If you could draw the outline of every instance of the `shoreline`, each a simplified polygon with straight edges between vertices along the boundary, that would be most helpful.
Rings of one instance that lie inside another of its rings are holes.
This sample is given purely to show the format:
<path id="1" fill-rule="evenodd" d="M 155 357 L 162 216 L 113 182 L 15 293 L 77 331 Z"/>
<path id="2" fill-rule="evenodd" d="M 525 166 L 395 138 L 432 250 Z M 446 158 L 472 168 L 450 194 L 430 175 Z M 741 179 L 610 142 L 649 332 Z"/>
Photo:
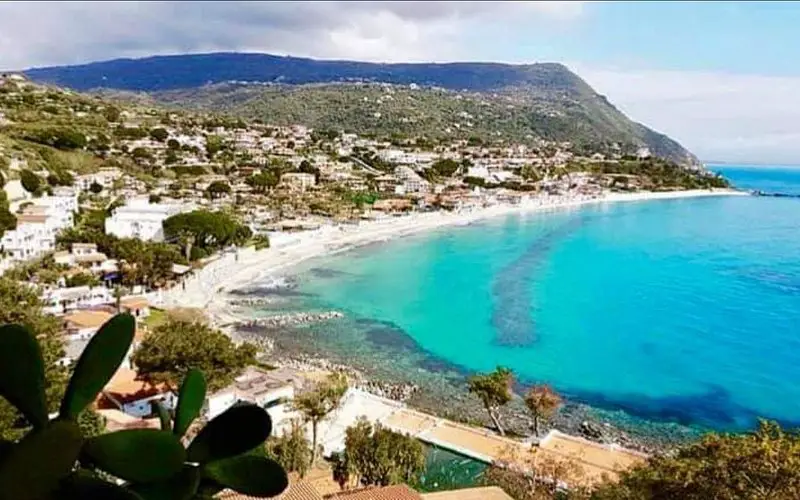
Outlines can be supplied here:
<path id="1" fill-rule="evenodd" d="M 539 198 L 538 202 L 516 205 L 498 205 L 469 211 L 420 213 L 342 226 L 327 226 L 317 230 L 293 234 L 287 238 L 278 238 L 274 247 L 257 251 L 251 248 L 239 251 L 238 256 L 231 254 L 222 255 L 186 281 L 186 290 L 173 290 L 163 305 L 167 307 L 200 307 L 213 323 L 236 341 L 248 339 L 236 328 L 244 323 L 258 324 L 260 320 L 248 313 L 249 307 L 241 308 L 230 292 L 244 288 L 255 282 L 270 279 L 277 285 L 287 270 L 307 260 L 348 251 L 360 247 L 430 230 L 465 225 L 499 216 L 564 210 L 595 204 L 720 196 L 746 196 L 751 193 L 732 190 L 704 190 L 649 193 L 613 193 L 597 198 L 551 196 Z M 448 389 L 441 387 L 427 395 L 423 394 L 434 386 L 417 386 L 416 382 L 370 372 L 366 366 L 353 365 L 346 359 L 338 359 L 323 348 L 314 353 L 289 349 L 277 353 L 272 347 L 277 340 L 268 335 L 264 338 L 270 345 L 270 361 L 279 364 L 298 362 L 298 355 L 307 362 L 315 362 L 342 364 L 363 374 L 365 383 L 380 387 L 412 384 L 421 390 L 411 392 L 411 407 L 432 411 L 439 407 L 428 400 L 444 396 L 454 402 L 453 414 L 439 415 L 475 424 L 483 419 L 482 411 L 454 386 Z M 594 416 L 591 408 L 573 402 L 553 424 L 556 428 L 602 442 L 613 442 L 637 449 L 656 450 L 670 448 L 684 431 L 679 431 L 670 438 L 655 430 L 631 433 L 631 426 L 619 426 L 599 414 Z M 523 408 L 516 408 L 514 420 L 524 429 L 527 416 Z"/>
<path id="2" fill-rule="evenodd" d="M 598 204 L 724 196 L 750 196 L 750 193 L 731 189 L 627 193 L 607 193 L 599 197 L 575 196 L 547 196 L 535 198 L 517 205 L 502 204 L 476 209 L 451 212 L 435 211 L 396 216 L 361 222 L 356 225 L 331 225 L 290 235 L 268 248 L 256 250 L 251 247 L 219 256 L 185 280 L 185 287 L 175 287 L 160 294 L 158 302 L 164 307 L 202 308 L 213 324 L 222 325 L 244 319 L 232 311 L 228 303 L 228 292 L 265 278 L 275 278 L 279 272 L 310 259 L 332 255 L 371 244 L 388 241 L 395 238 L 442 228 L 466 225 L 487 219 L 502 216 L 564 210 Z"/>

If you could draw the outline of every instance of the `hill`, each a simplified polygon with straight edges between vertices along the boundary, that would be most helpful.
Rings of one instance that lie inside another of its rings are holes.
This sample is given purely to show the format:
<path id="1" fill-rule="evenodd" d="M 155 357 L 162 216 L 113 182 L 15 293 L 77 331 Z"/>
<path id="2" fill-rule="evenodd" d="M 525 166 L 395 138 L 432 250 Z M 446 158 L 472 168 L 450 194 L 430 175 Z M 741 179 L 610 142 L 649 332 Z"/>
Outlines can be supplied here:
<path id="1" fill-rule="evenodd" d="M 351 130 L 357 133 L 412 133 L 430 136 L 477 137 L 482 140 L 503 139 L 519 141 L 524 139 L 572 142 L 584 149 L 605 152 L 616 144 L 631 152 L 646 146 L 653 154 L 684 164 L 698 164 L 697 159 L 674 140 L 629 119 L 579 77 L 559 63 L 515 65 L 493 63 L 381 64 L 347 61 L 327 61 L 259 54 L 217 53 L 112 60 L 81 65 L 30 69 L 24 73 L 33 80 L 81 90 L 111 89 L 149 93 L 158 102 L 217 111 L 224 111 L 277 123 L 302 123 L 310 126 Z M 377 101 L 386 90 L 379 83 L 393 84 L 401 97 Z"/>

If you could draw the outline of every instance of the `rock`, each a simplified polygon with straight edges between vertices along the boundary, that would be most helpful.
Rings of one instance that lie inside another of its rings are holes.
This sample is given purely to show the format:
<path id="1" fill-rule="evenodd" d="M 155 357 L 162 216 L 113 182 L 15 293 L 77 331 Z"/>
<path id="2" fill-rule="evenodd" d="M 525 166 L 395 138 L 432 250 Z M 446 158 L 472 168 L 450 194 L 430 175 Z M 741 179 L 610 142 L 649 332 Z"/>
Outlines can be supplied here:
<path id="1" fill-rule="evenodd" d="M 580 425 L 579 429 L 581 434 L 585 437 L 592 440 L 601 441 L 603 440 L 605 434 L 602 426 L 596 423 L 587 421 L 583 421 Z"/>
<path id="2" fill-rule="evenodd" d="M 336 311 L 329 311 L 320 313 L 293 313 L 283 314 L 243 321 L 238 324 L 249 327 L 255 326 L 274 327 L 290 326 L 330 320 L 344 317 L 343 313 Z"/>

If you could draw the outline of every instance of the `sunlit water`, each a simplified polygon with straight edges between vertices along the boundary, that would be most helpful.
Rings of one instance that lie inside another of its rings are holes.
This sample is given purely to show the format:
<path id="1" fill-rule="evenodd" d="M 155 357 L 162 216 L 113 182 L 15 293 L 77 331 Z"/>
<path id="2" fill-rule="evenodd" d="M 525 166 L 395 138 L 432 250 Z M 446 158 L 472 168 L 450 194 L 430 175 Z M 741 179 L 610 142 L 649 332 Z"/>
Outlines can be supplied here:
<path id="1" fill-rule="evenodd" d="M 751 427 L 758 416 L 800 424 L 800 199 L 753 197 L 721 197 L 612 204 L 553 213 L 512 216 L 405 238 L 306 263 L 297 270 L 299 287 L 293 306 L 305 309 L 336 309 L 347 313 L 346 322 L 317 329 L 310 339 L 344 359 L 361 357 L 385 370 L 467 373 L 490 370 L 499 364 L 511 367 L 523 383 L 549 382 L 572 400 L 650 420 L 724 429 Z M 800 193 L 800 170 L 726 166 L 717 168 L 736 183 L 748 189 Z"/>

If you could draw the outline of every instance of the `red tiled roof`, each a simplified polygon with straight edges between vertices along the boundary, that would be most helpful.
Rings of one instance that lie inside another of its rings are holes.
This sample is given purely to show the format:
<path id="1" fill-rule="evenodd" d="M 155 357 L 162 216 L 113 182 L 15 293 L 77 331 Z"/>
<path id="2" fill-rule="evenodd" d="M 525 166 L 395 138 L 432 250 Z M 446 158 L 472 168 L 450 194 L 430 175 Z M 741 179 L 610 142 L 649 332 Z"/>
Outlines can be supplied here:
<path id="1" fill-rule="evenodd" d="M 291 482 L 288 488 L 280 495 L 276 497 L 272 497 L 272 500 L 323 500 L 323 498 L 315 488 L 309 482 L 302 480 Z M 214 497 L 219 500 L 260 500 L 265 497 L 256 497 L 239 493 L 232 490 L 225 489 Z"/>
<path id="2" fill-rule="evenodd" d="M 325 500 L 422 500 L 422 497 L 414 490 L 404 484 L 396 485 L 384 487 L 372 487 L 349 491 L 345 491 L 325 496 Z"/>

